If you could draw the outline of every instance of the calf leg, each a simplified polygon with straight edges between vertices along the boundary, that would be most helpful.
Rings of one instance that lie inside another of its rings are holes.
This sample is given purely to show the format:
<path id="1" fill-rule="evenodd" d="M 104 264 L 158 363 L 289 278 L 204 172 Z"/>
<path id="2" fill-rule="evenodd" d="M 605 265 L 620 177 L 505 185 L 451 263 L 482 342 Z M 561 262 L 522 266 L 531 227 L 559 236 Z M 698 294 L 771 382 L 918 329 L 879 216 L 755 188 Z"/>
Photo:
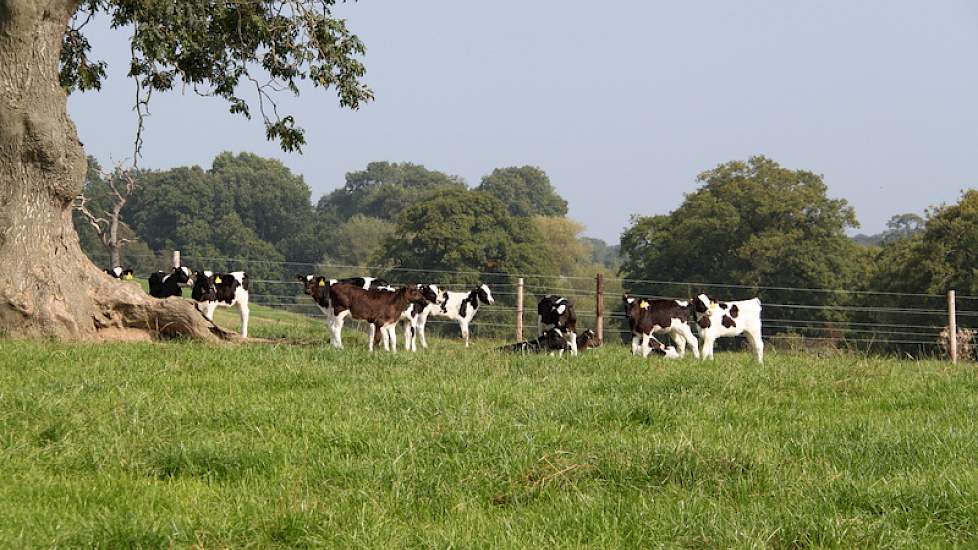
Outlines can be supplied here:
<path id="1" fill-rule="evenodd" d="M 404 321 L 404 327 L 405 351 L 416 351 L 415 332 L 415 323 L 413 320 L 410 322 Z"/>
<path id="2" fill-rule="evenodd" d="M 331 324 L 330 328 L 331 332 L 331 341 L 333 346 L 337 348 L 343 348 L 341 336 L 345 317 L 349 315 L 349 310 L 345 310 L 335 315 L 331 318 Z"/>
<path id="3" fill-rule="evenodd" d="M 643 358 L 647 357 L 651 350 L 649 345 L 649 341 L 651 336 L 650 334 L 641 334 L 641 355 Z"/>
<path id="4" fill-rule="evenodd" d="M 631 349 L 632 347 L 632 356 L 641 354 L 641 338 L 639 335 L 633 334 Z"/>
<path id="5" fill-rule="evenodd" d="M 577 336 L 576 332 L 572 331 L 568 331 L 565 336 L 570 346 L 571 356 L 578 356 Z"/>
<path id="6" fill-rule="evenodd" d="M 763 354 L 764 344 L 761 337 L 760 332 L 749 331 L 746 332 L 747 338 L 750 342 L 755 354 L 756 359 L 759 363 L 763 363 Z"/>
<path id="7" fill-rule="evenodd" d="M 248 323 L 250 315 L 249 307 L 247 303 L 239 303 L 238 307 L 241 320 L 241 335 L 244 339 L 248 337 Z"/>
<path id="8" fill-rule="evenodd" d="M 423 349 L 427 349 L 428 346 L 426 341 L 425 330 L 425 326 L 427 318 L 427 314 L 423 312 L 422 313 L 417 320 L 416 327 L 419 338 Z"/>
<path id="9" fill-rule="evenodd" d="M 390 342 L 390 352 L 397 354 L 396 329 L 396 322 L 381 328 L 381 330 L 385 331 Z"/>
<path id="10" fill-rule="evenodd" d="M 686 344 L 687 340 L 681 332 L 673 330 L 670 334 L 671 338 L 680 358 L 684 357 L 685 353 Z"/>
<path id="11" fill-rule="evenodd" d="M 690 346 L 692 350 L 694 358 L 699 359 L 700 357 L 699 346 L 699 342 L 688 325 L 685 325 L 682 329 L 682 336 L 686 344 Z M 684 349 L 680 352 L 681 356 L 685 351 Z M 677 343 L 677 348 L 679 347 Z"/>
<path id="12" fill-rule="evenodd" d="M 461 333 L 465 344 L 465 347 L 469 347 L 469 326 L 468 321 L 462 320 L 459 321 Z"/>
<path id="13" fill-rule="evenodd" d="M 204 315 L 209 321 L 213 322 L 214 313 L 217 307 L 217 302 L 206 302 L 204 310 Z"/>
<path id="14" fill-rule="evenodd" d="M 707 334 L 709 335 L 704 336 L 702 358 L 713 360 L 713 350 L 715 338 L 711 335 Z"/>

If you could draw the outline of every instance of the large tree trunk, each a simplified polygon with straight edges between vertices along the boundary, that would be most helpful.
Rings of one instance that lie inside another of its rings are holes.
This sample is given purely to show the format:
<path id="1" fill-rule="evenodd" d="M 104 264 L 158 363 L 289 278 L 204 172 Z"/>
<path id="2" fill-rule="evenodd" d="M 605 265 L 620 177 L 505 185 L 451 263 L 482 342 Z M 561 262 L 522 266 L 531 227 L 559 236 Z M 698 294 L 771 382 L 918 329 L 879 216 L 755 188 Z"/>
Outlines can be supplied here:
<path id="1" fill-rule="evenodd" d="M 160 300 L 147 296 L 137 286 L 110 278 L 88 260 L 80 248 L 71 217 L 71 203 L 82 187 L 87 162 L 73 124 L 67 116 L 66 95 L 58 80 L 60 49 L 65 29 L 80 0 L 0 0 L 0 332 L 15 336 L 53 336 L 65 339 L 123 339 L 181 335 L 214 340 L 229 335 L 206 320 L 190 302 L 176 298 Z"/>

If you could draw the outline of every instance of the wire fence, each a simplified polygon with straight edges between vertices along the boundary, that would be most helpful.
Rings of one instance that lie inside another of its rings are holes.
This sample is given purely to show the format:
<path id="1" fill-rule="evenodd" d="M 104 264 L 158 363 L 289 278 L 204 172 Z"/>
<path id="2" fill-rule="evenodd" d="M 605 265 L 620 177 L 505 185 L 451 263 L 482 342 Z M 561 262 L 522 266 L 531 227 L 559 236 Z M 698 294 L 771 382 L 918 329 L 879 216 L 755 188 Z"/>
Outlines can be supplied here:
<path id="1" fill-rule="evenodd" d="M 521 317 L 528 336 L 536 335 L 536 302 L 548 293 L 568 297 L 575 305 L 579 328 L 599 328 L 607 341 L 627 339 L 630 334 L 621 301 L 622 292 L 646 298 L 688 300 L 701 293 L 729 301 L 759 297 L 762 302 L 763 338 L 786 348 L 823 349 L 855 349 L 931 358 L 947 353 L 948 340 L 940 335 L 950 323 L 948 296 L 944 294 L 883 292 L 859 289 L 830 289 L 622 278 L 602 276 L 604 308 L 598 308 L 597 278 L 380 266 L 358 266 L 302 262 L 279 262 L 260 259 L 183 255 L 182 264 L 216 272 L 247 271 L 251 277 L 251 303 L 301 314 L 313 318 L 326 317 L 305 293 L 298 276 L 313 273 L 334 278 L 369 275 L 383 278 L 393 285 L 432 283 L 449 290 L 469 291 L 483 282 L 489 285 L 497 302 L 493 305 L 482 305 L 471 329 L 476 336 L 512 339 L 516 336 L 517 296 L 522 290 L 526 306 Z M 965 306 L 952 317 L 958 329 L 978 329 L 978 296 L 956 295 L 955 303 Z M 167 270 L 172 262 L 167 252 L 139 258 L 137 276 L 147 276 L 154 269 Z M 458 332 L 454 321 L 431 319 L 441 332 Z M 95 254 L 91 259 L 103 264 L 109 257 Z M 742 345 L 734 342 L 727 347 Z"/>

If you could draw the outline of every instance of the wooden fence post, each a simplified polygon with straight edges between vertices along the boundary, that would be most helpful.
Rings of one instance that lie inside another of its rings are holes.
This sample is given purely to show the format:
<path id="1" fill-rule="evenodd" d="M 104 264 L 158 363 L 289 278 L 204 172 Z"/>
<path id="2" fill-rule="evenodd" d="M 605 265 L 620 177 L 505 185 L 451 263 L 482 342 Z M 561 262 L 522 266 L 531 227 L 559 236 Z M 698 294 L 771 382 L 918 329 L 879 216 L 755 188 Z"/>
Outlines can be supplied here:
<path id="1" fill-rule="evenodd" d="M 604 307 L 604 293 L 603 274 L 599 273 L 596 276 L 596 300 L 595 304 L 596 322 L 596 328 L 595 328 L 598 341 L 603 344 L 603 329 Z"/>
<path id="2" fill-rule="evenodd" d="M 524 300 L 524 278 L 518 278 L 517 283 L 516 310 L 516 342 L 523 342 L 523 322 Z"/>
<path id="3" fill-rule="evenodd" d="M 181 267 L 181 254 L 179 250 L 174 250 L 172 254 L 173 267 Z"/>
<path id="4" fill-rule="evenodd" d="M 949 352 L 952 363 L 957 363 L 958 358 L 957 341 L 956 318 L 955 290 L 949 290 L 947 298 L 948 302 L 948 321 L 949 343 Z"/>

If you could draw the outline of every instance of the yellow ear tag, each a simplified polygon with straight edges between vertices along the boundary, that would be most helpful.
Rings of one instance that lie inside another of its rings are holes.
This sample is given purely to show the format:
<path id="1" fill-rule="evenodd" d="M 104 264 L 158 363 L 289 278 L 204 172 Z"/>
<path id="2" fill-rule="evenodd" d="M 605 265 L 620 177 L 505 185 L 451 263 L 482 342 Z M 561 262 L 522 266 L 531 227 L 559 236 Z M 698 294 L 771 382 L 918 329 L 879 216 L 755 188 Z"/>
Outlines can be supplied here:
<path id="1" fill-rule="evenodd" d="M 645 309 L 649 306 L 649 302 L 645 300 L 642 300 L 640 303 L 640 308 Z"/>
<path id="2" fill-rule="evenodd" d="M 319 286 L 321 287 L 326 286 L 325 280 L 320 280 L 319 282 Z"/>
<path id="3" fill-rule="evenodd" d="M 215 283 L 218 284 L 220 284 L 222 281 L 220 277 L 216 277 L 215 279 Z"/>
<path id="4" fill-rule="evenodd" d="M 126 277 L 127 280 L 132 280 L 134 278 L 132 274 L 127 274 Z"/>

